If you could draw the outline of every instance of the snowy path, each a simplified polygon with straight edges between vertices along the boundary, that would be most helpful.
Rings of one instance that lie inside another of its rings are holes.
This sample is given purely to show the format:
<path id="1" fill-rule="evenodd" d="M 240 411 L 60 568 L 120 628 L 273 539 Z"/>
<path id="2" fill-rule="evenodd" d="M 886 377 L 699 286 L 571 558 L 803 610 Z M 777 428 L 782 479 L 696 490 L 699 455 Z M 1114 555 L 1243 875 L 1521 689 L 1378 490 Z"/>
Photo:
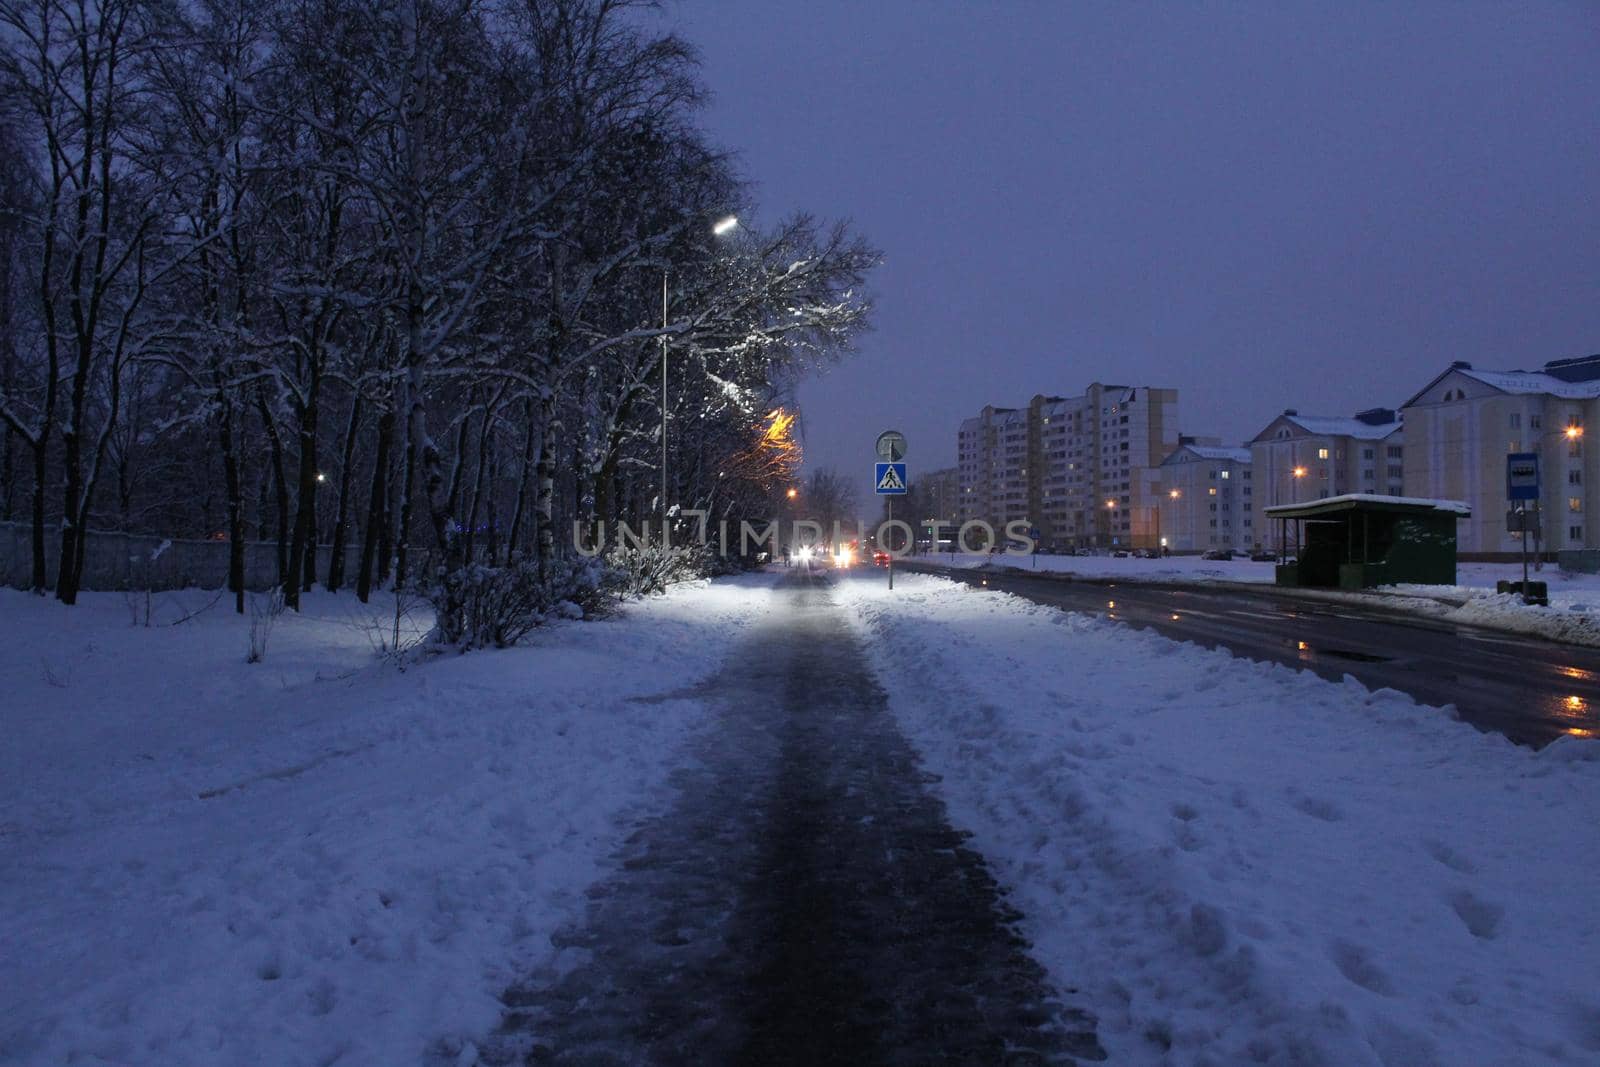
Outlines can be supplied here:
<path id="1" fill-rule="evenodd" d="M 641 825 L 621 854 L 614 878 L 594 888 L 587 924 L 562 936 L 563 958 L 509 992 L 507 1023 L 485 1060 L 574 1063 L 924 1064 L 933 1062 L 1063 1063 L 1104 1058 L 1088 1016 L 1059 1002 L 1011 924 L 1018 917 L 1003 904 L 983 863 L 950 825 L 824 581 L 796 574 L 787 610 L 774 613 L 735 649 L 724 672 L 692 694 L 719 709 L 692 765 L 675 774 L 676 805 Z"/>

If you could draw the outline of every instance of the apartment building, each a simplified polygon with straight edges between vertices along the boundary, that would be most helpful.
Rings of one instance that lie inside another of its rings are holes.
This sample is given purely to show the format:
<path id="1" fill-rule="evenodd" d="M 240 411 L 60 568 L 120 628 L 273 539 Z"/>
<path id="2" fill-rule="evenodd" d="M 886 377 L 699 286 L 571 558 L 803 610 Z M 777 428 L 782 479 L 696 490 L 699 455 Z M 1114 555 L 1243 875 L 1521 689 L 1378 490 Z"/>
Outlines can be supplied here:
<path id="1" fill-rule="evenodd" d="M 1354 493 L 1405 495 L 1404 444 L 1400 416 L 1392 409 L 1374 408 L 1349 417 L 1307 416 L 1288 408 L 1250 441 L 1254 516 L 1260 516 L 1262 508 Z M 1279 532 L 1272 523 L 1254 522 L 1255 542 L 1274 549 Z"/>
<path id="2" fill-rule="evenodd" d="M 1157 534 L 1162 546 L 1173 552 L 1204 551 L 1215 548 L 1251 549 L 1256 543 L 1252 454 L 1249 449 L 1221 447 L 1220 439 L 1182 436 L 1177 448 L 1164 459 L 1158 469 L 1159 481 L 1155 488 L 1159 509 L 1160 528 Z"/>
<path id="3" fill-rule="evenodd" d="M 1538 504 L 1542 520 L 1535 548 L 1548 552 L 1593 552 L 1600 549 L 1600 516 L 1591 519 L 1586 488 L 1600 481 L 1600 451 L 1586 440 L 1585 428 L 1600 422 L 1600 357 L 1596 356 L 1547 362 L 1540 371 L 1482 371 L 1465 362 L 1455 362 L 1402 406 L 1406 428 L 1404 485 L 1405 495 L 1462 500 L 1472 507 L 1472 516 L 1458 525 L 1458 551 L 1481 556 L 1521 554 L 1521 533 L 1507 532 L 1506 455 L 1511 452 L 1535 452 L 1540 456 L 1542 497 Z"/>
<path id="4" fill-rule="evenodd" d="M 1177 390 L 1092 383 L 1081 397 L 1035 395 L 1026 408 L 985 407 L 980 414 L 963 422 L 958 435 L 958 474 L 962 520 L 983 519 L 999 530 L 1009 521 L 1023 520 L 1040 529 L 1040 541 L 1046 548 L 1103 547 L 1157 547 L 1159 508 L 1152 482 L 1141 473 L 1155 466 L 1177 445 L 1178 401 Z"/>

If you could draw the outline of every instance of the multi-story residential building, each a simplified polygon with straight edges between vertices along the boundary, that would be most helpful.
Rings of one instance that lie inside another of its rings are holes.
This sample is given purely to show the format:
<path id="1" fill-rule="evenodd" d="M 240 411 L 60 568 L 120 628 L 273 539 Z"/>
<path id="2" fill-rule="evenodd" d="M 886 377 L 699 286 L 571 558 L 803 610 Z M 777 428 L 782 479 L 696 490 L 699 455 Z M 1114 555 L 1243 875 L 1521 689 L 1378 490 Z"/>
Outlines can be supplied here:
<path id="1" fill-rule="evenodd" d="M 919 538 L 926 536 L 928 524 L 936 521 L 951 527 L 957 526 L 961 493 L 957 468 L 952 467 L 925 472 L 913 478 L 910 493 Z M 954 537 L 954 528 L 942 532 L 942 537 Z"/>
<path id="2" fill-rule="evenodd" d="M 1155 492 L 1158 502 L 1160 523 L 1159 538 L 1163 547 L 1174 552 L 1204 551 L 1213 548 L 1249 549 L 1257 542 L 1253 505 L 1252 456 L 1250 449 L 1221 447 L 1219 439 L 1182 436 L 1178 447 L 1161 462 Z"/>
<path id="3" fill-rule="evenodd" d="M 1536 452 L 1540 457 L 1542 494 L 1538 507 L 1542 520 L 1534 548 L 1551 553 L 1600 550 L 1600 516 L 1590 517 L 1587 488 L 1600 482 L 1600 450 L 1585 439 L 1585 428 L 1600 422 L 1600 357 L 1596 356 L 1547 362 L 1541 371 L 1481 371 L 1464 362 L 1455 362 L 1403 405 L 1407 437 L 1403 477 L 1406 496 L 1462 500 L 1471 506 L 1472 516 L 1458 525 L 1458 551 L 1479 556 L 1522 553 L 1522 533 L 1507 532 L 1506 455 L 1512 452 Z"/>
<path id="4" fill-rule="evenodd" d="M 1260 516 L 1262 508 L 1352 493 L 1363 493 L 1400 496 L 1404 494 L 1404 444 L 1400 416 L 1392 409 L 1374 408 L 1351 417 L 1305 416 L 1292 409 L 1286 410 L 1248 443 L 1252 455 L 1254 516 Z M 1275 549 L 1279 532 L 1273 523 L 1255 520 L 1255 542 Z"/>
<path id="5" fill-rule="evenodd" d="M 1035 395 L 1026 409 L 986 407 L 981 414 L 962 423 L 958 439 L 958 472 L 961 500 L 960 520 L 983 519 L 1000 531 L 1007 522 L 1023 519 L 1039 529 L 1045 547 L 1115 546 L 1156 547 L 1159 513 L 1150 483 L 1140 472 L 1156 465 L 1177 444 L 1178 400 L 1176 389 L 1117 386 L 1094 383 L 1079 397 Z"/>

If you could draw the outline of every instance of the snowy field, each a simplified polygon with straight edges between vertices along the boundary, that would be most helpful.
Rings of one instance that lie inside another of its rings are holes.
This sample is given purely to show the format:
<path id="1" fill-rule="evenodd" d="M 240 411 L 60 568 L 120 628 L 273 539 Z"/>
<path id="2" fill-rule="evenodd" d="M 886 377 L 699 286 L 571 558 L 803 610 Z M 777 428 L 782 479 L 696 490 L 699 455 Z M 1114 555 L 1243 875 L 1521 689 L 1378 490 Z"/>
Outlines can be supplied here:
<path id="1" fill-rule="evenodd" d="M 616 843 L 618 816 L 653 797 L 705 706 L 677 692 L 717 667 L 733 635 L 768 608 L 769 576 L 680 587 L 606 622 L 561 624 L 535 634 L 525 648 L 438 658 L 402 672 L 377 660 L 373 643 L 394 602 L 363 608 L 350 596 L 310 595 L 304 615 L 281 618 L 262 663 L 245 664 L 248 625 L 222 603 L 178 626 L 134 627 L 121 594 L 87 594 L 78 607 L 0 590 L 0 927 L 0 1063 L 35 1065 L 407 1064 L 472 1058 L 459 1035 L 489 1033 L 501 1019 L 496 993 L 551 952 L 550 932 L 582 912 L 583 893 Z M 209 593 L 157 596 L 153 621 L 171 621 L 212 599 Z"/>
<path id="2" fill-rule="evenodd" d="M 1515 1065 L 1600 1063 L 1600 928 L 1590 919 L 1600 867 L 1600 741 L 1561 739 L 1538 754 L 1476 730 L 1401 694 L 1332 682 L 928 576 L 907 575 L 892 593 L 876 580 L 842 581 L 837 595 L 854 613 L 898 717 L 935 775 L 956 823 L 969 831 L 1024 915 L 1023 928 L 1059 986 L 1085 991 L 1113 1062 L 1140 1064 Z"/>
<path id="3" fill-rule="evenodd" d="M 1332 590 L 1296 590 L 1296 595 L 1335 599 L 1381 595 L 1389 607 L 1457 622 L 1519 632 L 1574 643 L 1600 646 L 1600 574 L 1568 573 L 1548 563 L 1542 571 L 1530 571 L 1530 578 L 1548 583 L 1549 606 L 1526 606 L 1516 595 L 1496 595 L 1496 582 L 1522 580 L 1520 563 L 1465 563 L 1458 565 L 1458 584 L 1450 586 L 1399 585 L 1359 594 Z M 944 553 L 913 558 L 913 561 L 967 569 L 987 566 L 1074 574 L 1085 578 L 1168 583 L 1229 583 L 1272 584 L 1275 564 L 1239 559 L 1212 562 L 1193 555 L 1160 559 L 1039 555 L 1030 557 Z"/>

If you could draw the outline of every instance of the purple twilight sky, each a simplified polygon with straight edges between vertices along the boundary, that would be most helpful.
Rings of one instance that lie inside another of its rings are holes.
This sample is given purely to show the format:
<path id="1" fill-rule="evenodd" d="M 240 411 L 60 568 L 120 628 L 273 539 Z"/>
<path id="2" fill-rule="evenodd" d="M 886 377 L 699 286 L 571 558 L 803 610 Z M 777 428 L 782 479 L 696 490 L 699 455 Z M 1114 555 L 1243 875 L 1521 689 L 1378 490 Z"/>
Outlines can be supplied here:
<path id="1" fill-rule="evenodd" d="M 664 16 L 700 48 L 714 100 L 703 118 L 716 141 L 738 150 L 766 220 L 798 208 L 852 220 L 887 256 L 872 285 L 878 316 L 857 357 L 801 388 L 809 463 L 869 473 L 874 435 L 891 425 L 907 432 L 912 473 L 953 463 L 958 422 L 988 402 L 1020 405 L 1036 392 L 1075 394 L 1093 380 L 1178 387 L 1184 432 L 1248 439 L 1285 406 L 1328 415 L 1400 403 L 1454 358 L 1508 368 L 1600 351 L 1600 11 L 1594 4 L 1115 4 L 682 0 Z"/>

